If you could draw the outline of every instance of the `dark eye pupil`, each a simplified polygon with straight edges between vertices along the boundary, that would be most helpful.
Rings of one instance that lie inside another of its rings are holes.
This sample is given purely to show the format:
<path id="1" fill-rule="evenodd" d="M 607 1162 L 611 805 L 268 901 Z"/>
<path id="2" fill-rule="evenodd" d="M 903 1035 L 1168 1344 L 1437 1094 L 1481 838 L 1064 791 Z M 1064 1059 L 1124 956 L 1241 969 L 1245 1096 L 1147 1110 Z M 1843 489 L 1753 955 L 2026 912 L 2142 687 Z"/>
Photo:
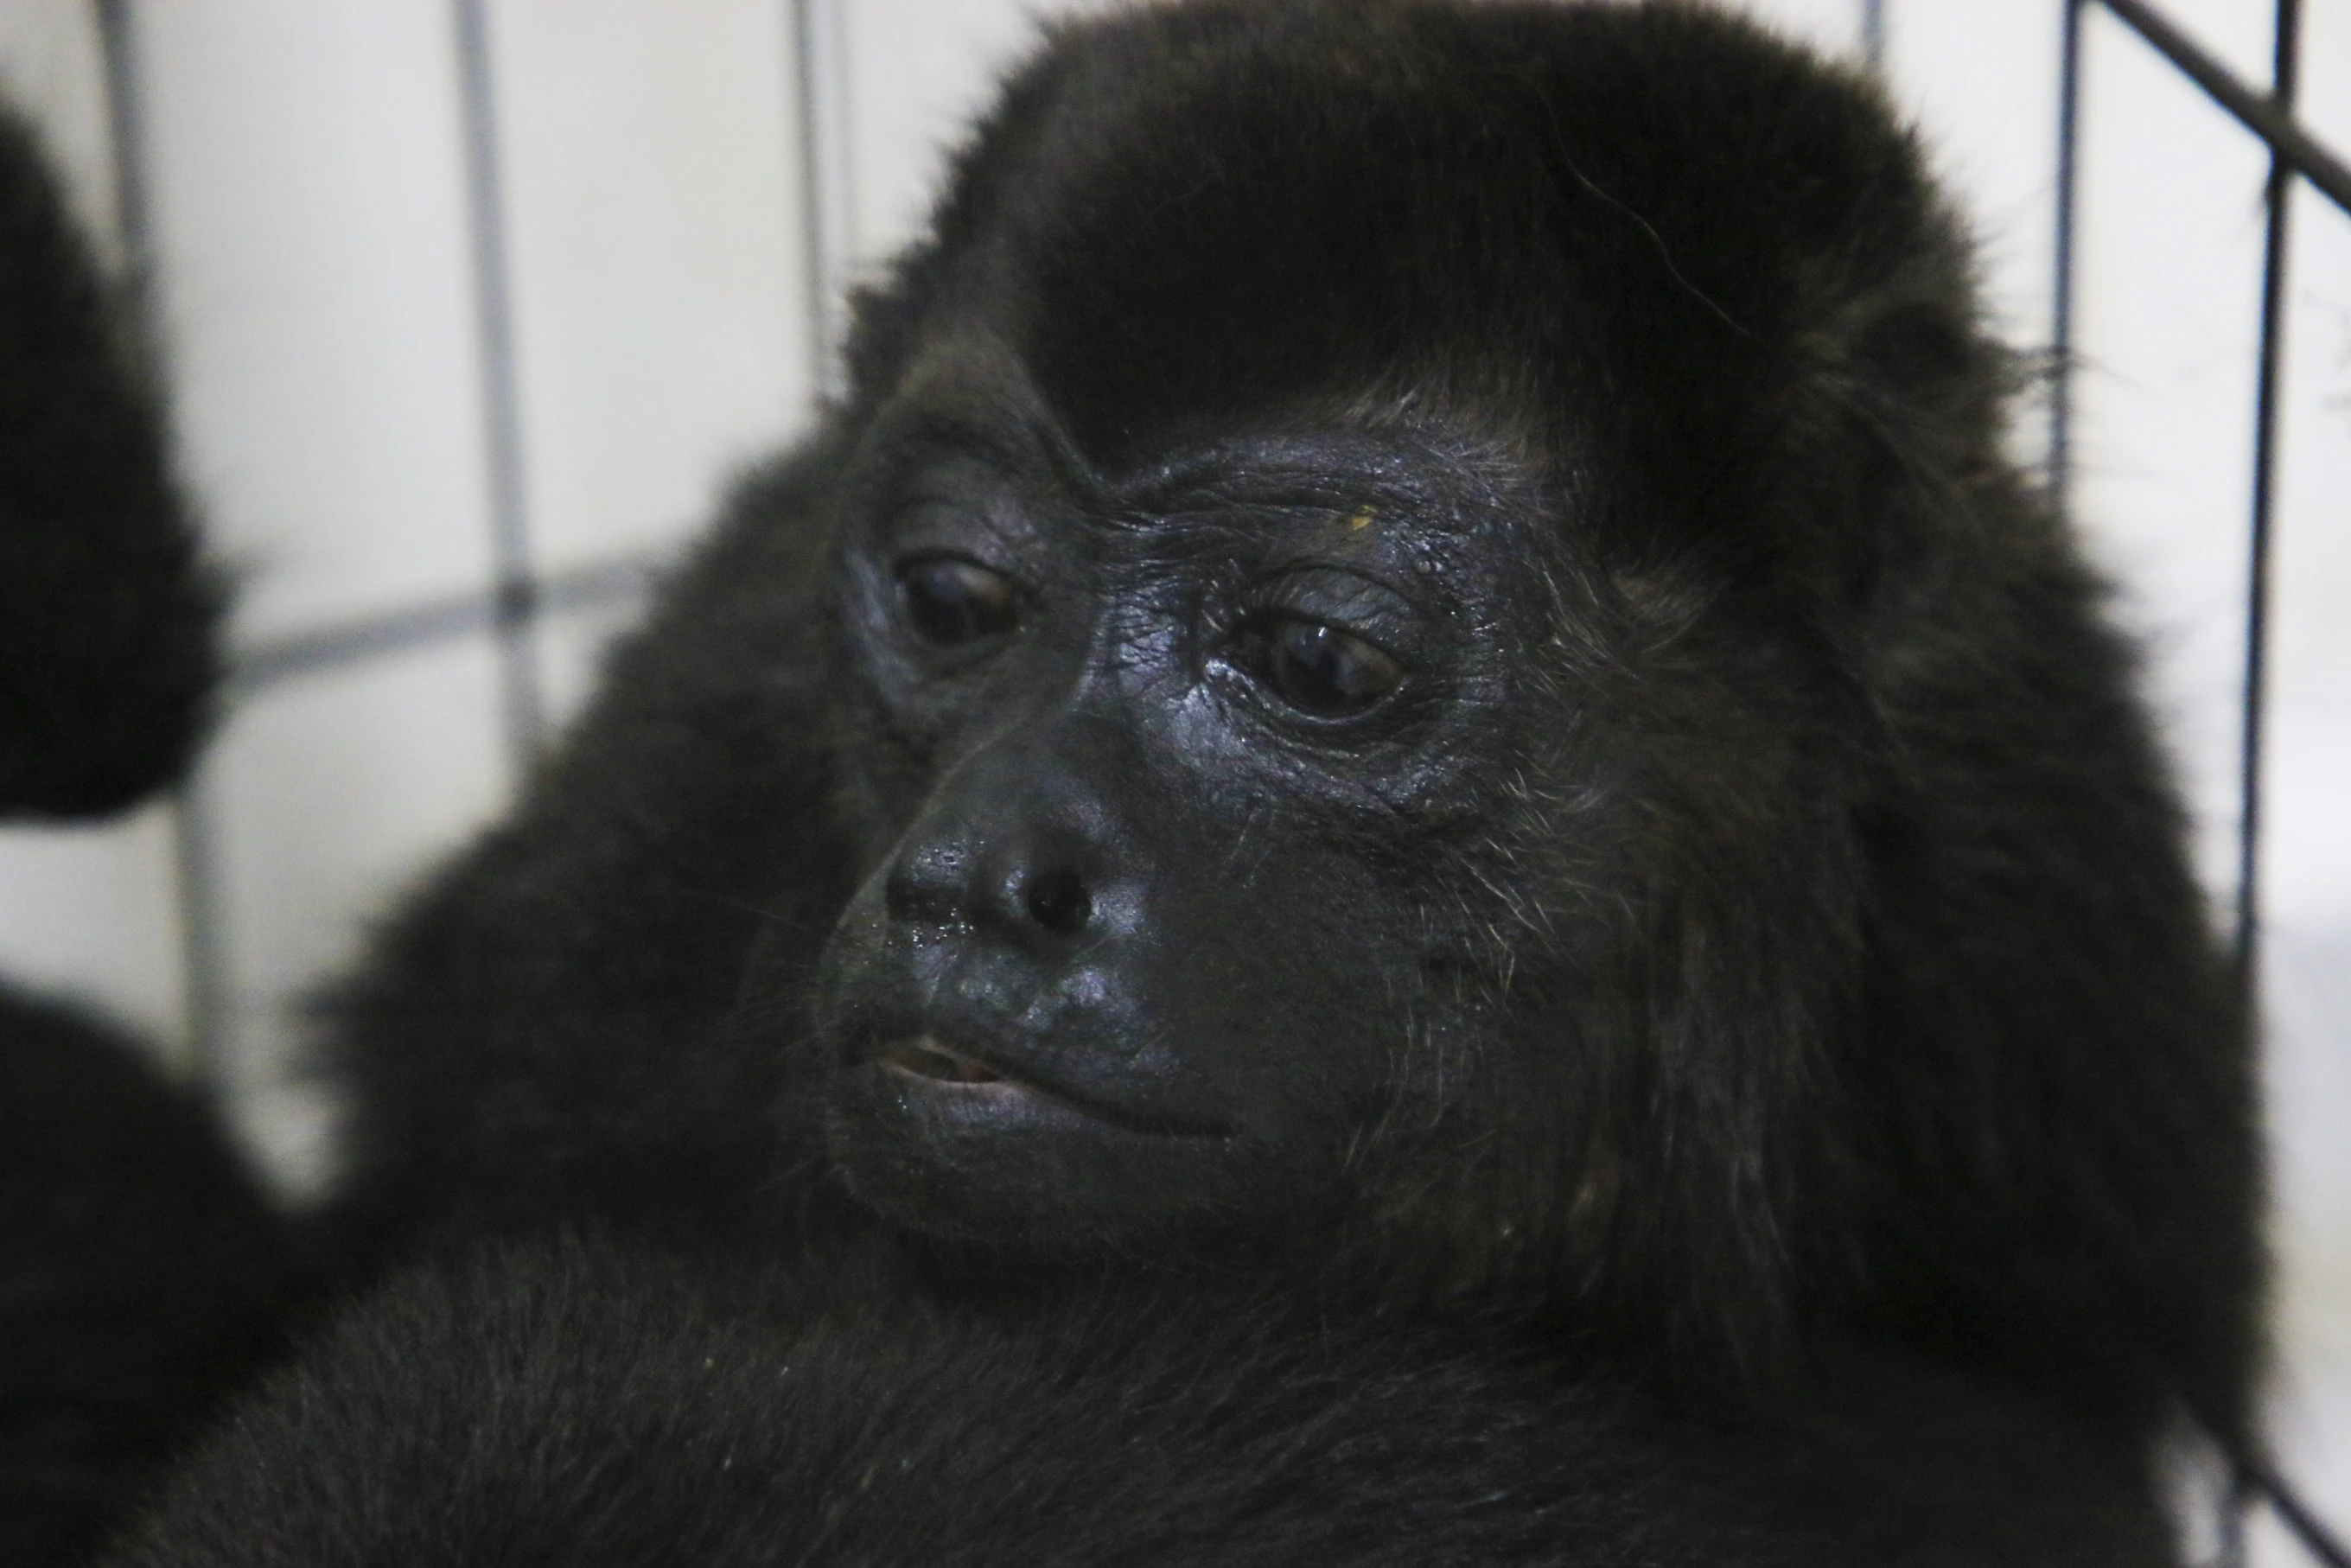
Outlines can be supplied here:
<path id="1" fill-rule="evenodd" d="M 1403 670 L 1390 655 L 1364 639 L 1326 623 L 1285 615 L 1264 623 L 1248 639 L 1252 669 L 1285 703 L 1316 716 L 1347 716 L 1364 711 L 1384 697 L 1400 681 Z"/>
<path id="2" fill-rule="evenodd" d="M 1013 632 L 1019 624 L 1019 604 L 1012 583 L 1001 574 L 972 561 L 956 558 L 931 557 L 902 563 L 898 574 L 906 617 L 916 632 L 926 641 L 940 646 L 957 645 Z"/>

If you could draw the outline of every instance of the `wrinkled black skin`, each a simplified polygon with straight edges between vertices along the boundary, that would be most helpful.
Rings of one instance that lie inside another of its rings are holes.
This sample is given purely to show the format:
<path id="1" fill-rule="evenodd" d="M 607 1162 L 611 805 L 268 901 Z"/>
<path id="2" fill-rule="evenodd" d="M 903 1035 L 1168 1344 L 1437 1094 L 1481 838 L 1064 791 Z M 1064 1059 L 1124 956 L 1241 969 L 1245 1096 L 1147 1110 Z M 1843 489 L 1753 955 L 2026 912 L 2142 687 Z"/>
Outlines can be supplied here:
<path id="1" fill-rule="evenodd" d="M 1769 1391 L 1855 1342 L 2024 1382 L 2134 1442 L 2186 1403 L 2228 1437 L 2243 1436 L 2262 1277 L 2248 1035 L 2183 855 L 2181 817 L 2093 576 L 2000 445 L 2010 363 L 1980 322 L 1964 239 L 1875 89 L 1729 20 L 1681 8 L 1234 2 L 1066 26 L 964 152 L 928 241 L 859 306 L 848 398 L 799 455 L 751 479 L 523 807 L 397 922 L 346 1002 L 334 1062 L 354 1102 L 353 1255 L 385 1257 L 398 1236 L 521 1228 L 569 1213 L 792 1257 L 874 1231 L 900 1238 L 946 1283 L 1162 1265 L 1529 1323 L 1709 1397 Z M 1289 712 L 1247 665 L 1245 628 L 1276 610 L 1348 625 L 1408 666 L 1392 699 L 1343 726 Z M 1020 630 L 943 650 L 914 634 L 896 585 L 906 559 L 942 550 L 979 561 L 1018 585 Z M 1052 1092 L 1035 1115 L 992 1115 L 872 1059 L 922 1033 Z M 1084 888 L 1084 923 L 1040 915 L 1036 887 Z"/>
<path id="2" fill-rule="evenodd" d="M 184 1443 L 226 1387 L 252 1375 L 278 1344 L 280 1315 L 293 1297 L 293 1249 L 286 1222 L 266 1205 L 204 1103 L 160 1080 L 131 1041 L 64 1008 L 0 988 L 0 1562 L 19 1568 L 77 1561 L 133 1499 L 152 1469 Z M 102 281 L 25 123 L 0 106 L 0 820 L 93 818 L 137 802 L 179 777 L 203 726 L 216 664 L 212 633 L 219 598 L 166 471 L 162 413 L 134 363 L 120 307 Z"/>
<path id="3" fill-rule="evenodd" d="M 673 1259 L 565 1245 L 496 1251 L 403 1276 L 233 1415 L 107 1563 L 112 1568 L 571 1568 L 1082 1565 L 1708 1564 L 2121 1567 L 2172 1561 L 2135 1469 L 2095 1437 L 1956 1375 L 1872 1359 L 1844 1364 L 1758 1430 L 1734 1435 L 1677 1416 L 1623 1384 L 1596 1383 L 1481 1336 L 1353 1321 L 1338 1329 L 1262 1292 L 1115 1288 L 1003 1316 L 891 1292 L 853 1278 L 714 1279 Z"/>

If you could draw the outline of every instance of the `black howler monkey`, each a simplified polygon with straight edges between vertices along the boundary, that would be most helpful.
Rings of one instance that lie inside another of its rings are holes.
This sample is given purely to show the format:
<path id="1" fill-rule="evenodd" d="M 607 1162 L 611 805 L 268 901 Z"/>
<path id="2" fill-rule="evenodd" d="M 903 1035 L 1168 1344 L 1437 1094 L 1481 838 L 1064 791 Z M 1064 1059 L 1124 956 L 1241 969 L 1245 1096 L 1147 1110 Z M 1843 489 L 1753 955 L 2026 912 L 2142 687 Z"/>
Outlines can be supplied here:
<path id="1" fill-rule="evenodd" d="M 1817 1367 L 1802 1392 L 1731 1423 L 1690 1418 L 1635 1380 L 1536 1349 L 1507 1325 L 1401 1321 L 1301 1304 L 1277 1288 L 1118 1277 L 1049 1300 L 949 1301 L 847 1265 L 738 1270 L 594 1241 L 537 1241 L 465 1254 L 408 1272 L 352 1312 L 226 1421 L 105 1568 L 847 1568 L 898 1563 L 933 1568 L 1394 1568 L 1435 1563 L 1675 1568 L 2155 1568 L 2176 1561 L 2134 1458 L 1990 1381 L 1885 1356 L 1841 1354 Z"/>
<path id="2" fill-rule="evenodd" d="M 2181 816 L 2094 578 L 2001 443 L 2012 361 L 1984 331 L 1964 235 L 1875 88 L 1732 19 L 1683 5 L 1286 2 L 1152 6 L 1061 26 L 961 154 L 928 237 L 858 303 L 849 393 L 800 455 L 750 481 L 524 806 L 404 915 L 347 999 L 340 1059 L 357 1104 L 353 1226 L 481 1228 L 569 1214 L 794 1243 L 812 1227 L 883 1228 L 956 1269 L 1123 1260 L 1341 1278 L 1393 1301 L 1515 1313 L 1713 1386 L 1766 1383 L 1810 1343 L 1866 1340 L 2025 1378 L 2135 1432 L 2182 1400 L 2226 1434 L 2242 1431 L 2258 1302 L 2257 1172 L 2246 1030 L 2183 854 Z"/>
<path id="3" fill-rule="evenodd" d="M 1923 1562 L 2161 1561 L 2137 1480 L 2121 1511 L 2092 1479 L 2182 1409 L 2240 1441 L 2259 1335 L 2256 1152 L 2246 1026 L 2186 863 L 2180 815 L 2096 583 L 2002 445 L 2012 361 L 1985 333 L 1962 230 L 1876 89 L 1748 26 L 1679 5 L 1229 0 L 1123 11 L 1062 26 L 962 152 L 929 235 L 858 304 L 848 392 L 799 454 L 757 475 L 510 821 L 439 878 L 344 992 L 330 1065 L 351 1101 L 353 1176 L 335 1222 L 359 1270 L 477 1236 L 580 1221 L 705 1259 L 772 1262 L 782 1281 L 748 1318 L 640 1333 L 626 1270 L 412 1277 L 258 1406 L 180 1493 L 182 1543 L 237 1517 L 205 1500 L 294 1485 L 405 1540 L 402 1511 L 452 1479 L 413 1459 L 421 1424 L 469 1413 L 483 1461 L 527 1490 L 632 1452 L 671 1479 L 732 1451 L 796 1478 L 773 1506 L 899 1547 L 952 1518 L 872 1517 L 821 1456 L 942 1444 L 1008 1486 L 1085 1488 L 1131 1393 L 1167 1364 L 1199 1370 L 1114 1516 L 1293 1517 L 1329 1542 L 1344 1509 L 1250 1514 L 1246 1445 L 1218 1471 L 1219 1388 L 1379 1515 L 1395 1452 L 1435 1545 L 1479 1492 L 1481 1434 L 1540 1432 L 1497 1495 L 1553 1476 L 1634 1534 L 1583 1539 L 1556 1514 L 1516 1561 L 1773 1561 L 1787 1541 L 1735 1549 L 1706 1532 L 1776 1493 L 1784 1459 L 1846 1510 L 1825 1531 L 1850 1560 L 1885 1561 L 1872 1513 L 1949 1486 L 2025 1544 L 1916 1526 Z M 1053 1390 L 1050 1433 L 1016 1420 L 1023 1396 L 989 1383 L 991 1360 L 1052 1358 L 1089 1301 L 1138 1293 L 1134 1338 Z M 682 1386 L 705 1333 L 822 1366 L 813 1405 Z M 646 1348 L 649 1405 L 716 1448 L 581 1433 L 569 1390 L 632 1388 L 611 1335 Z M 716 1561 L 826 1560 L 729 1501 L 695 1514 Z M 1772 1435 L 1838 1394 L 1841 1367 L 1878 1364 L 1910 1392 L 1865 1399 L 1825 1448 Z M 2019 1423 L 2095 1459 L 2018 1478 Z M 865 1321 L 804 1302 L 834 1274 L 864 1281 Z M 573 1498 L 612 1562 L 638 1523 Z M 381 1343 L 413 1344 L 423 1381 L 383 1387 Z M 449 1514 L 517 1542 L 544 1515 Z M 1562 1357 L 1582 1370 L 1554 1387 L 1512 1356 Z M 1408 1342 L 1402 1404 L 1368 1393 Z"/>

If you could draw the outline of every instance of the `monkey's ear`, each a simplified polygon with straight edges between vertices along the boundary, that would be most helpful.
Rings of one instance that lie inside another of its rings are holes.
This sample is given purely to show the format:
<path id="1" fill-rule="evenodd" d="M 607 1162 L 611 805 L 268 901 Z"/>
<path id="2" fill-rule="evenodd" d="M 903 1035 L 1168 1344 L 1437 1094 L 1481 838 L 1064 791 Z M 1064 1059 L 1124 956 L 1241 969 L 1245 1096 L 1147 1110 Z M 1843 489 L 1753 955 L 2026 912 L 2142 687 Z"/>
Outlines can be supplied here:
<path id="1" fill-rule="evenodd" d="M 123 808 L 174 779 L 186 766 L 201 732 L 218 664 L 214 637 L 220 599 L 168 475 L 161 402 L 141 379 L 125 319 L 71 222 L 31 130 L 0 107 L 0 814 L 94 815 Z"/>
<path id="2" fill-rule="evenodd" d="M 1886 575 L 1917 570 L 1922 559 L 1951 552 L 1981 553 L 1980 523 L 1956 476 L 1997 470 L 2010 394 L 2022 380 L 2019 359 L 1987 330 L 1977 298 L 1970 240 L 1962 225 L 1935 199 L 1921 168 L 1909 187 L 1912 207 L 1894 219 L 1866 213 L 1848 263 L 1854 275 L 1806 290 L 1798 304 L 1785 395 L 1776 402 L 1783 486 L 1792 505 L 1790 529 L 1808 532 L 1808 556 L 1828 574 L 1813 586 L 1836 606 L 1865 601 Z"/>

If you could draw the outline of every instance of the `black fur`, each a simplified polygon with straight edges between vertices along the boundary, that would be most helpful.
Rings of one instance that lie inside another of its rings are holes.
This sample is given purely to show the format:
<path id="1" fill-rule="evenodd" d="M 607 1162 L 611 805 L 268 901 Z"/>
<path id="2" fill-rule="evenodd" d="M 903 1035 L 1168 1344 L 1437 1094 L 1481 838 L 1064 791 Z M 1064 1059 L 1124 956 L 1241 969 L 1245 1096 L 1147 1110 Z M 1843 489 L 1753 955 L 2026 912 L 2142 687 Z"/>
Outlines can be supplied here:
<path id="1" fill-rule="evenodd" d="M 0 991 L 0 1562 L 20 1568 L 78 1560 L 229 1387 L 254 1374 L 277 1340 L 277 1317 L 291 1299 L 291 1241 L 197 1098 L 164 1085 L 130 1043 L 64 1009 Z M 196 560 L 193 535 L 167 479 L 160 412 L 135 371 L 120 319 L 23 122 L 0 108 L 0 817 L 97 814 L 124 806 L 173 780 L 188 762 L 213 680 L 215 593 Z"/>
<path id="2" fill-rule="evenodd" d="M 130 337 L 42 162 L 34 135 L 16 115 L 0 109 L 0 814 L 99 814 L 127 806 L 178 776 L 201 729 L 216 669 L 212 634 L 219 597 L 196 561 L 195 540 L 167 473 L 161 410 L 136 367 Z"/>
<path id="3" fill-rule="evenodd" d="M 253 1375 L 279 1347 L 278 1317 L 293 1299 L 293 1252 L 285 1223 L 266 1203 L 201 1102 L 162 1085 L 132 1047 L 63 1010 L 0 995 L 0 1562 L 20 1568 L 78 1561 L 231 1388 Z"/>
<path id="4" fill-rule="evenodd" d="M 2171 1560 L 2139 1474 L 2095 1439 L 1991 1386 L 1880 1360 L 1839 1366 L 1803 1404 L 1742 1428 L 1696 1425 L 1618 1383 L 1594 1383 L 1480 1335 L 1315 1321 L 1261 1293 L 1109 1289 L 1001 1316 L 810 1278 L 693 1282 L 675 1259 L 566 1247 L 493 1253 L 402 1278 L 235 1416 L 110 1563 L 115 1568 L 626 1568 L 862 1564 L 1422 1564 L 2152 1565 Z"/>
<path id="5" fill-rule="evenodd" d="M 2010 362 L 1980 324 L 1965 238 L 1873 87 L 1725 18 L 1682 7 L 1234 1 L 1066 25 L 963 154 L 929 241 L 860 306 L 849 398 L 799 456 L 749 483 L 524 807 L 398 922 L 347 1002 L 338 1061 L 359 1108 L 350 1232 L 364 1253 L 404 1231 L 529 1226 L 569 1212 L 794 1247 L 873 1207 L 960 1270 L 974 1239 L 1015 1243 L 1022 1261 L 1110 1254 L 1257 1270 L 1326 1271 L 1412 1304 L 1502 1309 L 1701 1388 L 1768 1387 L 1823 1346 L 1875 1342 L 2032 1384 L 2134 1435 L 2185 1401 L 2226 1436 L 2242 1436 L 2258 1334 L 2257 1165 L 2246 1031 L 2183 857 L 2181 819 L 2095 581 L 2000 442 Z M 1090 655 L 1053 615 L 1140 603 L 1147 558 L 1216 604 L 1228 558 L 1243 597 L 1156 688 L 1216 691 L 1217 722 L 1262 699 L 1207 666 L 1245 664 L 1261 540 L 1373 502 L 1436 599 L 1420 702 L 1375 723 L 1349 765 L 1292 736 L 1222 764 L 1158 716 L 1123 739 L 1071 674 Z M 1071 1065 L 1070 1033 L 1022 1036 L 1001 1009 L 1044 966 L 925 869 L 1030 853 L 1076 834 L 1079 858 L 1165 869 L 1139 897 L 1184 914 L 1113 979 L 1147 997 L 1137 1021 L 1092 1033 L 1113 1093 L 1225 1129 L 1235 1166 L 1090 1165 L 941 1143 L 873 1053 L 951 1026 Z M 934 508 L 956 554 L 998 551 L 1040 626 L 979 674 L 902 677 L 890 579 Z M 1165 1049 L 1174 1077 L 1104 1065 Z"/>

